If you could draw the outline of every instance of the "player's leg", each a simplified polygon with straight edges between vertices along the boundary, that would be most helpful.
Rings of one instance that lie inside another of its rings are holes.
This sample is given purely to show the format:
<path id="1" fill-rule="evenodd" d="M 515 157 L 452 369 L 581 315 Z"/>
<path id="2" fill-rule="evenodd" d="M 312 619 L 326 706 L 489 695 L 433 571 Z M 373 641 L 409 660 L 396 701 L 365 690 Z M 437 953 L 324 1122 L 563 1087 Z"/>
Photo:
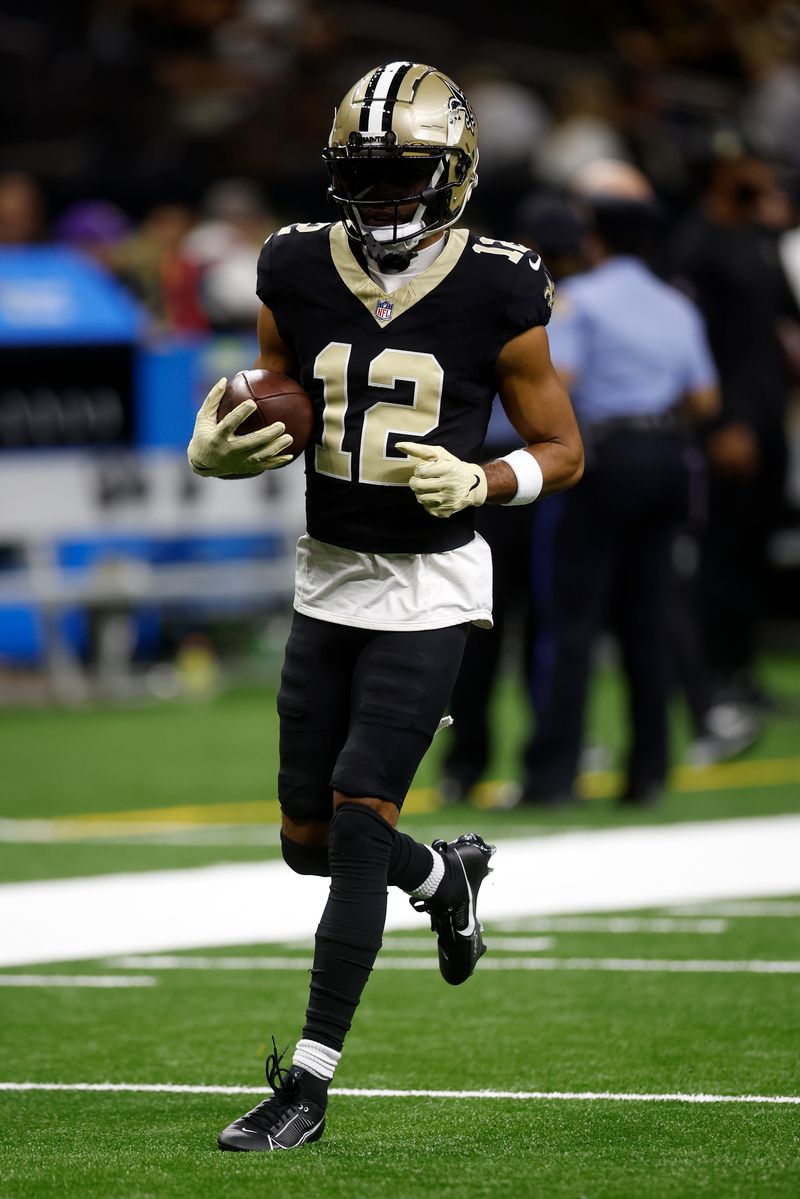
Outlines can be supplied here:
<path id="1" fill-rule="evenodd" d="M 335 809 L 327 840 L 332 887 L 317 934 L 306 1024 L 290 1070 L 282 1072 L 273 1054 L 267 1065 L 277 1095 L 225 1130 L 219 1142 L 223 1148 L 263 1150 L 294 1147 L 323 1134 L 327 1087 L 336 1067 L 346 1034 L 380 946 L 386 911 L 386 887 L 390 877 L 410 891 L 418 884 L 426 895 L 437 895 L 451 925 L 460 912 L 469 931 L 462 939 L 474 956 L 466 977 L 483 949 L 474 915 L 474 900 L 493 851 L 476 837 L 463 847 L 443 845 L 437 850 L 420 845 L 394 828 L 403 800 L 418 765 L 435 732 L 461 660 L 466 630 L 457 627 L 424 634 L 391 634 L 346 630 L 363 640 L 353 674 L 350 701 L 338 707 L 350 713 L 349 733 L 333 774 Z M 285 767 L 298 749 L 307 754 L 312 747 L 300 737 L 297 745 L 287 718 L 299 705 L 288 670 L 289 686 L 282 686 L 282 805 L 293 813 L 284 828 L 294 836 L 321 836 L 323 821 L 304 826 L 302 820 L 321 813 L 318 797 L 312 804 L 308 784 L 300 785 L 301 765 Z M 481 858 L 463 865 L 462 854 Z M 318 689 L 311 707 L 320 703 Z"/>
<path id="2" fill-rule="evenodd" d="M 280 720 L 280 742 L 278 792 L 282 815 L 281 844 L 284 861 L 298 874 L 328 876 L 328 832 L 333 811 L 330 779 L 336 760 L 347 735 L 350 685 L 354 657 L 360 644 L 349 629 L 295 613 L 286 648 L 277 703 Z"/>
<path id="3" fill-rule="evenodd" d="M 297 874 L 328 875 L 328 835 L 334 807 L 330 776 L 347 732 L 353 654 L 359 649 L 348 629 L 295 614 L 287 645 L 278 700 L 280 720 L 280 764 L 278 788 L 282 812 L 281 844 L 285 861 Z M 322 1047 L 315 1056 L 320 1063 L 315 1071 L 304 1071 L 300 1066 L 282 1070 L 276 1048 L 267 1059 L 267 1078 L 275 1093 L 220 1133 L 219 1146 L 224 1150 L 259 1151 L 293 1147 L 318 1138 L 323 1132 L 327 1083 L 323 1077 L 339 1057 Z"/>
<path id="4" fill-rule="evenodd" d="M 451 935 L 458 937 L 458 961 L 453 953 L 446 977 L 453 983 L 467 978 L 484 949 L 474 909 L 478 889 L 487 872 L 492 849 L 472 835 L 451 845 L 424 846 L 395 828 L 399 811 L 417 768 L 435 732 L 459 667 L 466 634 L 465 627 L 456 627 L 413 633 L 373 633 L 359 655 L 353 675 L 350 730 L 332 777 L 336 807 L 329 842 L 331 892 L 318 931 L 304 1039 L 340 1051 L 381 943 L 385 919 L 387 882 L 419 895 L 444 920 L 446 914 Z M 452 932 L 452 923 L 462 917 L 461 936 Z"/>
<path id="5" fill-rule="evenodd" d="M 456 627 L 423 633 L 367 632 L 352 671 L 349 733 L 333 772 L 335 811 L 329 834 L 330 892 L 316 935 L 309 1003 L 300 1051 L 307 1045 L 324 1054 L 339 1054 L 381 943 L 386 914 L 387 884 L 392 872 L 421 885 L 431 872 L 434 856 L 429 849 L 398 833 L 394 826 L 416 768 L 432 738 L 454 682 L 463 652 L 467 630 Z"/>

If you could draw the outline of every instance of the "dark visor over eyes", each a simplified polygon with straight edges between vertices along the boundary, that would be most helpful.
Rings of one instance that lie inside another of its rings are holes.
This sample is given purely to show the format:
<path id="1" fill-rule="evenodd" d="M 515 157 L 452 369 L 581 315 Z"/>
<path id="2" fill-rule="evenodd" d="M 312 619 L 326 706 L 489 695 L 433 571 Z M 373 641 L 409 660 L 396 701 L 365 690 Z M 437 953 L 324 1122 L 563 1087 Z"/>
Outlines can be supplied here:
<path id="1" fill-rule="evenodd" d="M 418 194 L 429 185 L 434 172 L 441 161 L 441 156 L 433 158 L 427 157 L 396 159 L 343 159 L 336 162 L 334 170 L 334 184 L 343 188 L 352 198 L 363 197 L 374 189 L 376 194 L 387 187 L 393 196 Z"/>

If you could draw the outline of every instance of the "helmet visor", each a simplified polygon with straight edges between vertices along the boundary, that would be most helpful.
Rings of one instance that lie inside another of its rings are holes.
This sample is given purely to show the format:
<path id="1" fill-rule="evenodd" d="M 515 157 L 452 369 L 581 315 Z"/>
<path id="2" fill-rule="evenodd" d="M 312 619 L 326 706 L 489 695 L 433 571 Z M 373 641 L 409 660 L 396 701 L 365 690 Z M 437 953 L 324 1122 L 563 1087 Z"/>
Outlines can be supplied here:
<path id="1" fill-rule="evenodd" d="M 442 174 L 443 155 L 387 158 L 373 157 L 350 157 L 330 161 L 333 197 L 354 207 L 364 225 L 380 227 L 404 224 L 414 219 L 426 191 L 437 184 Z"/>

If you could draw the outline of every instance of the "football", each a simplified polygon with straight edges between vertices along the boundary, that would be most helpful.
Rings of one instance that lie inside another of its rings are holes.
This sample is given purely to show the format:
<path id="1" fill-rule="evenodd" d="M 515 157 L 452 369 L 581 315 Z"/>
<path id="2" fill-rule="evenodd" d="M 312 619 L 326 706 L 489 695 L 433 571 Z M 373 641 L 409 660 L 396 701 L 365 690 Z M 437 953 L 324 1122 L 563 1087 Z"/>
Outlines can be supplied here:
<path id="1" fill-rule="evenodd" d="M 217 412 L 218 422 L 245 400 L 254 399 L 258 408 L 238 427 L 237 436 L 257 431 L 277 421 L 282 421 L 294 441 L 286 452 L 291 453 L 293 459 L 302 454 L 311 436 L 313 424 L 313 409 L 309 396 L 295 380 L 282 374 L 262 369 L 239 371 L 228 383 Z"/>

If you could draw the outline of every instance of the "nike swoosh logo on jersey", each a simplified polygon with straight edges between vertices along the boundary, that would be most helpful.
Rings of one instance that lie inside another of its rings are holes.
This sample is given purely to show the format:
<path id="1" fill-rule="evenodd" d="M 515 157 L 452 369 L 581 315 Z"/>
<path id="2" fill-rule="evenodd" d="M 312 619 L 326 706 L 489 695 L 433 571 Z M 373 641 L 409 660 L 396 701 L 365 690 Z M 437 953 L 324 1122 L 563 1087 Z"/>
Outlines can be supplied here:
<path id="1" fill-rule="evenodd" d="M 463 862 L 459 856 L 459 862 L 464 873 L 468 895 L 469 917 L 467 925 L 464 929 L 455 929 L 456 933 L 461 936 L 467 938 L 471 937 L 475 930 L 475 916 L 472 892 Z"/>
<path id="2" fill-rule="evenodd" d="M 528 259 L 530 267 L 534 270 L 539 270 L 541 263 L 541 256 L 537 256 L 536 260 Z"/>

